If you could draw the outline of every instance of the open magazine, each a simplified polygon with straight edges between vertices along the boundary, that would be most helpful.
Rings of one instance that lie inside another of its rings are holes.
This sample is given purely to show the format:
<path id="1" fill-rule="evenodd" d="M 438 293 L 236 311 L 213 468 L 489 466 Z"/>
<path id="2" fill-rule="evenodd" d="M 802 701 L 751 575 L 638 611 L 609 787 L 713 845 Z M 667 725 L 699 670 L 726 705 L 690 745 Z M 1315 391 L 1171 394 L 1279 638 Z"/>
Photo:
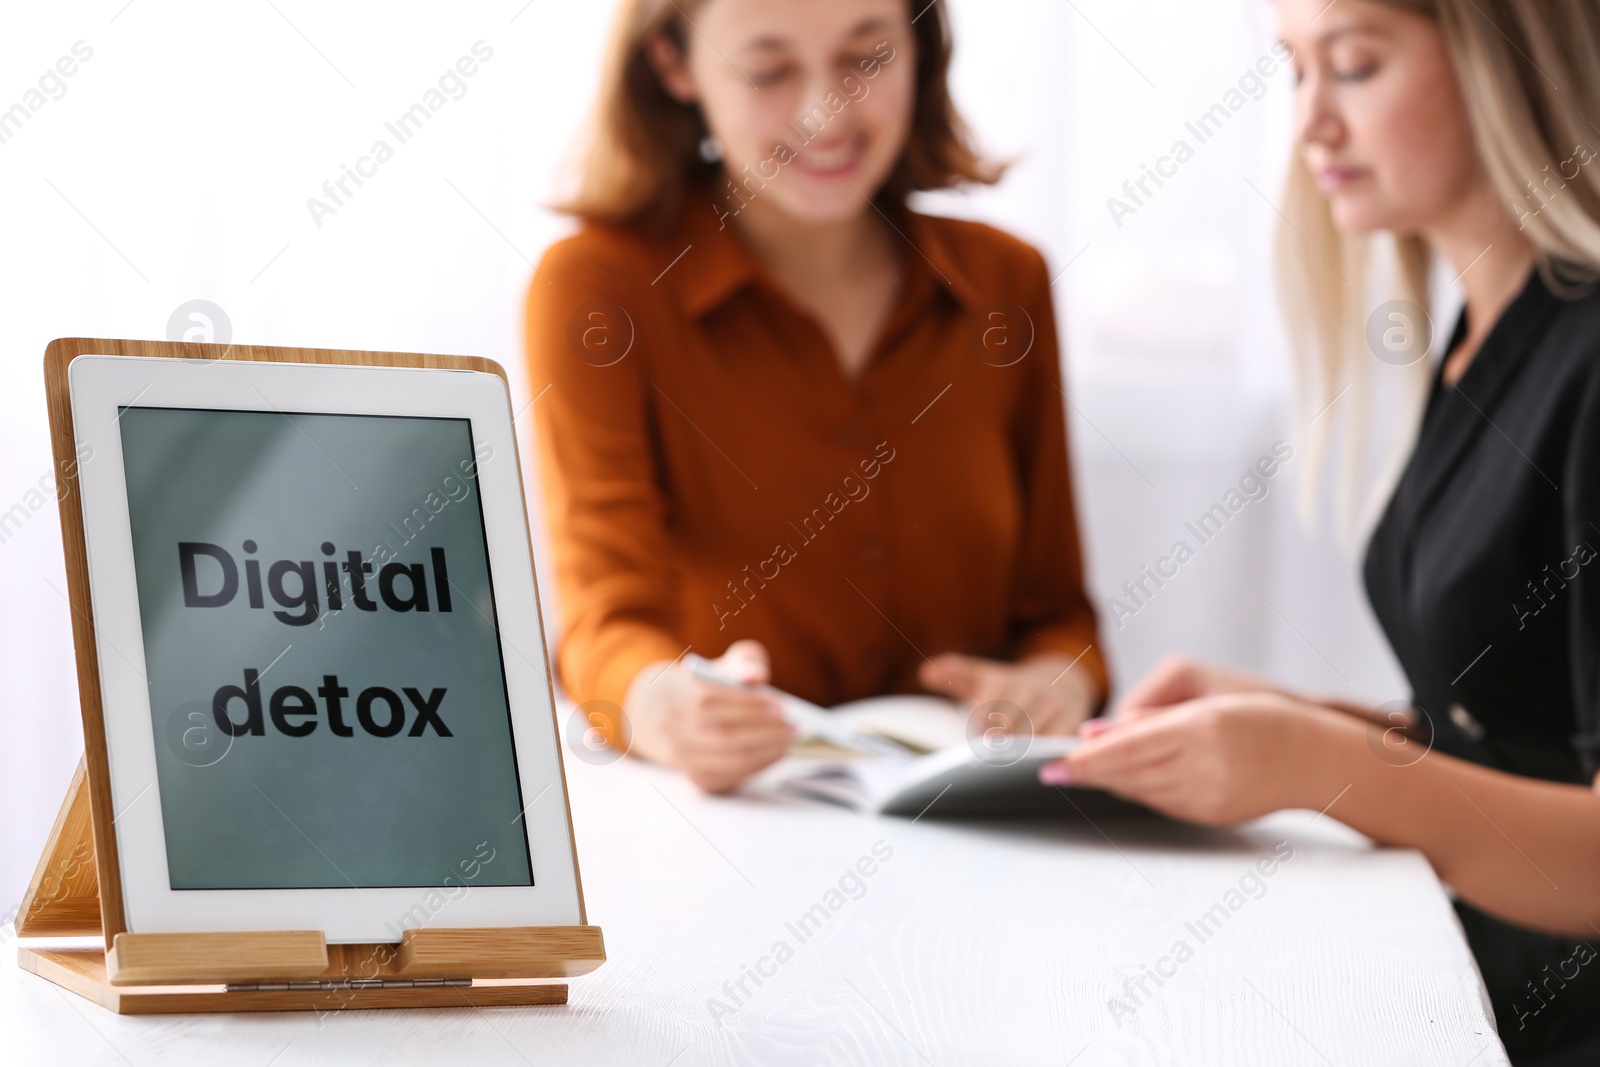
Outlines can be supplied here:
<path id="1" fill-rule="evenodd" d="M 828 713 L 862 733 L 897 743 L 906 751 L 901 756 L 865 756 L 813 736 L 803 736 L 789 756 L 762 778 L 782 790 L 832 802 L 863 812 L 912 817 L 1051 816 L 1089 818 L 1134 814 L 1151 815 L 1147 809 L 1099 790 L 1042 785 L 1036 777 L 1041 766 L 1070 752 L 1081 739 L 1046 735 L 994 739 L 991 745 L 981 736 L 968 739 L 968 712 L 954 703 L 932 696 L 889 696 L 838 705 Z"/>

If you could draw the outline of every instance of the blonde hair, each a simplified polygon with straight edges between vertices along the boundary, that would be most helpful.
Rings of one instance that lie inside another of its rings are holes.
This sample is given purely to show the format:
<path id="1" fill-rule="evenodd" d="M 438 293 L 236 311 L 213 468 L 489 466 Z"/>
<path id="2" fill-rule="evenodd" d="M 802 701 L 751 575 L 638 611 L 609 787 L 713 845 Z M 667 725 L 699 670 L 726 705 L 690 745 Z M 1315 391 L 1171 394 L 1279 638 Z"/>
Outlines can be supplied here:
<path id="1" fill-rule="evenodd" d="M 1493 190 L 1519 220 L 1547 283 L 1556 291 L 1600 277 L 1600 168 L 1581 165 L 1569 176 L 1566 166 L 1583 150 L 1594 160 L 1600 135 L 1588 118 L 1600 114 L 1600 5 L 1593 0 L 1378 0 L 1436 20 L 1458 80 L 1477 150 Z M 1309 435 L 1302 500 L 1303 514 L 1314 511 L 1335 436 L 1344 447 L 1335 485 L 1337 525 L 1347 536 L 1371 524 L 1398 477 L 1411 446 L 1433 373 L 1432 361 L 1421 359 L 1404 369 L 1403 397 L 1409 420 L 1374 481 L 1364 486 L 1375 356 L 1366 344 L 1366 317 L 1382 296 L 1403 299 L 1429 310 L 1432 249 L 1420 235 L 1387 238 L 1394 278 L 1386 294 L 1370 291 L 1377 240 L 1339 231 L 1302 155 L 1297 150 L 1290 162 L 1277 241 L 1279 286 L 1289 331 L 1300 366 L 1299 402 Z"/>
<path id="2" fill-rule="evenodd" d="M 679 102 L 664 90 L 647 56 L 649 41 L 662 33 L 680 49 L 686 49 L 692 33 L 689 18 L 707 0 L 621 0 L 603 61 L 600 88 L 581 160 L 576 192 L 557 209 L 592 222 L 634 226 L 665 226 L 677 215 L 688 187 L 713 176 L 719 166 L 700 156 L 708 129 L 697 105 Z M 981 158 L 950 96 L 947 77 L 953 43 L 943 5 L 928 5 L 911 24 L 917 48 L 913 121 L 907 149 L 881 191 L 885 197 L 902 200 L 912 191 L 950 188 L 963 183 L 993 184 L 1005 168 Z"/>

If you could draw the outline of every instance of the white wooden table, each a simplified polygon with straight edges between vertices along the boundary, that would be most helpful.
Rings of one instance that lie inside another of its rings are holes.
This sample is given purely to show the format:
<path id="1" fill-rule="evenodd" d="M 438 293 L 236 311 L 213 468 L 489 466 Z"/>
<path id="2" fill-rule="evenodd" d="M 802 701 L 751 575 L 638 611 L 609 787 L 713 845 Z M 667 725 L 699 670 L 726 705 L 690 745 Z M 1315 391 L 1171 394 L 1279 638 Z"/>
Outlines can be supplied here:
<path id="1" fill-rule="evenodd" d="M 1508 1063 L 1489 1020 L 1480 980 L 1441 885 L 1415 852 L 1376 850 L 1330 818 L 1289 811 L 1229 834 L 1176 826 L 963 824 L 864 818 L 835 808 L 774 796 L 706 798 L 673 774 L 630 760 L 598 767 L 569 759 L 569 777 L 590 921 L 603 927 L 610 960 L 596 973 L 573 981 L 567 1007 L 159 1017 L 117 1017 L 16 968 L 9 928 L 0 961 L 0 1059 L 6 1063 L 340 1065 L 453 1062 L 480 1065 L 900 1064 L 915 1065 L 1393 1064 L 1485 1067 Z M 1253 866 L 1283 841 L 1294 853 L 1266 879 Z"/>

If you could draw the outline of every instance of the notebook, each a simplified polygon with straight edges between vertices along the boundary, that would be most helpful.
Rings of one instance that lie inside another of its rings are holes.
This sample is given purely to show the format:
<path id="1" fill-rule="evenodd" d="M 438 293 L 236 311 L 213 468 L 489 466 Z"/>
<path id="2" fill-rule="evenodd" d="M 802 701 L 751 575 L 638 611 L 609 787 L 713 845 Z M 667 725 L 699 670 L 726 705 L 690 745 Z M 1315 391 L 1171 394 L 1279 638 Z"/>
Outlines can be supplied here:
<path id="1" fill-rule="evenodd" d="M 1082 740 L 1075 736 L 969 737 L 967 710 L 955 703 L 933 696 L 885 696 L 838 705 L 829 712 L 863 733 L 895 742 L 909 751 L 899 758 L 862 756 L 814 736 L 802 736 L 789 756 L 763 778 L 782 791 L 834 803 L 860 812 L 917 818 L 1061 816 L 1096 819 L 1104 816 L 1151 815 L 1148 809 L 1099 790 L 1042 785 L 1037 778 L 1040 767 L 1072 751 Z"/>

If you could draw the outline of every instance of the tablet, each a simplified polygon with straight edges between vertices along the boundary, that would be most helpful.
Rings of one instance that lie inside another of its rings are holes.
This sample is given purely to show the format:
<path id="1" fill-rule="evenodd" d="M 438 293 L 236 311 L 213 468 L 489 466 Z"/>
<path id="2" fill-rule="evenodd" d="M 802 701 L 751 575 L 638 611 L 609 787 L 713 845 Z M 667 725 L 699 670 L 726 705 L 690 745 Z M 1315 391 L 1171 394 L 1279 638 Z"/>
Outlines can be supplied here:
<path id="1" fill-rule="evenodd" d="M 330 943 L 397 942 L 406 928 L 580 925 L 584 921 L 508 394 L 501 377 L 475 371 L 80 355 L 68 370 L 79 465 L 79 481 L 125 917 L 130 932 L 321 930 Z"/>

